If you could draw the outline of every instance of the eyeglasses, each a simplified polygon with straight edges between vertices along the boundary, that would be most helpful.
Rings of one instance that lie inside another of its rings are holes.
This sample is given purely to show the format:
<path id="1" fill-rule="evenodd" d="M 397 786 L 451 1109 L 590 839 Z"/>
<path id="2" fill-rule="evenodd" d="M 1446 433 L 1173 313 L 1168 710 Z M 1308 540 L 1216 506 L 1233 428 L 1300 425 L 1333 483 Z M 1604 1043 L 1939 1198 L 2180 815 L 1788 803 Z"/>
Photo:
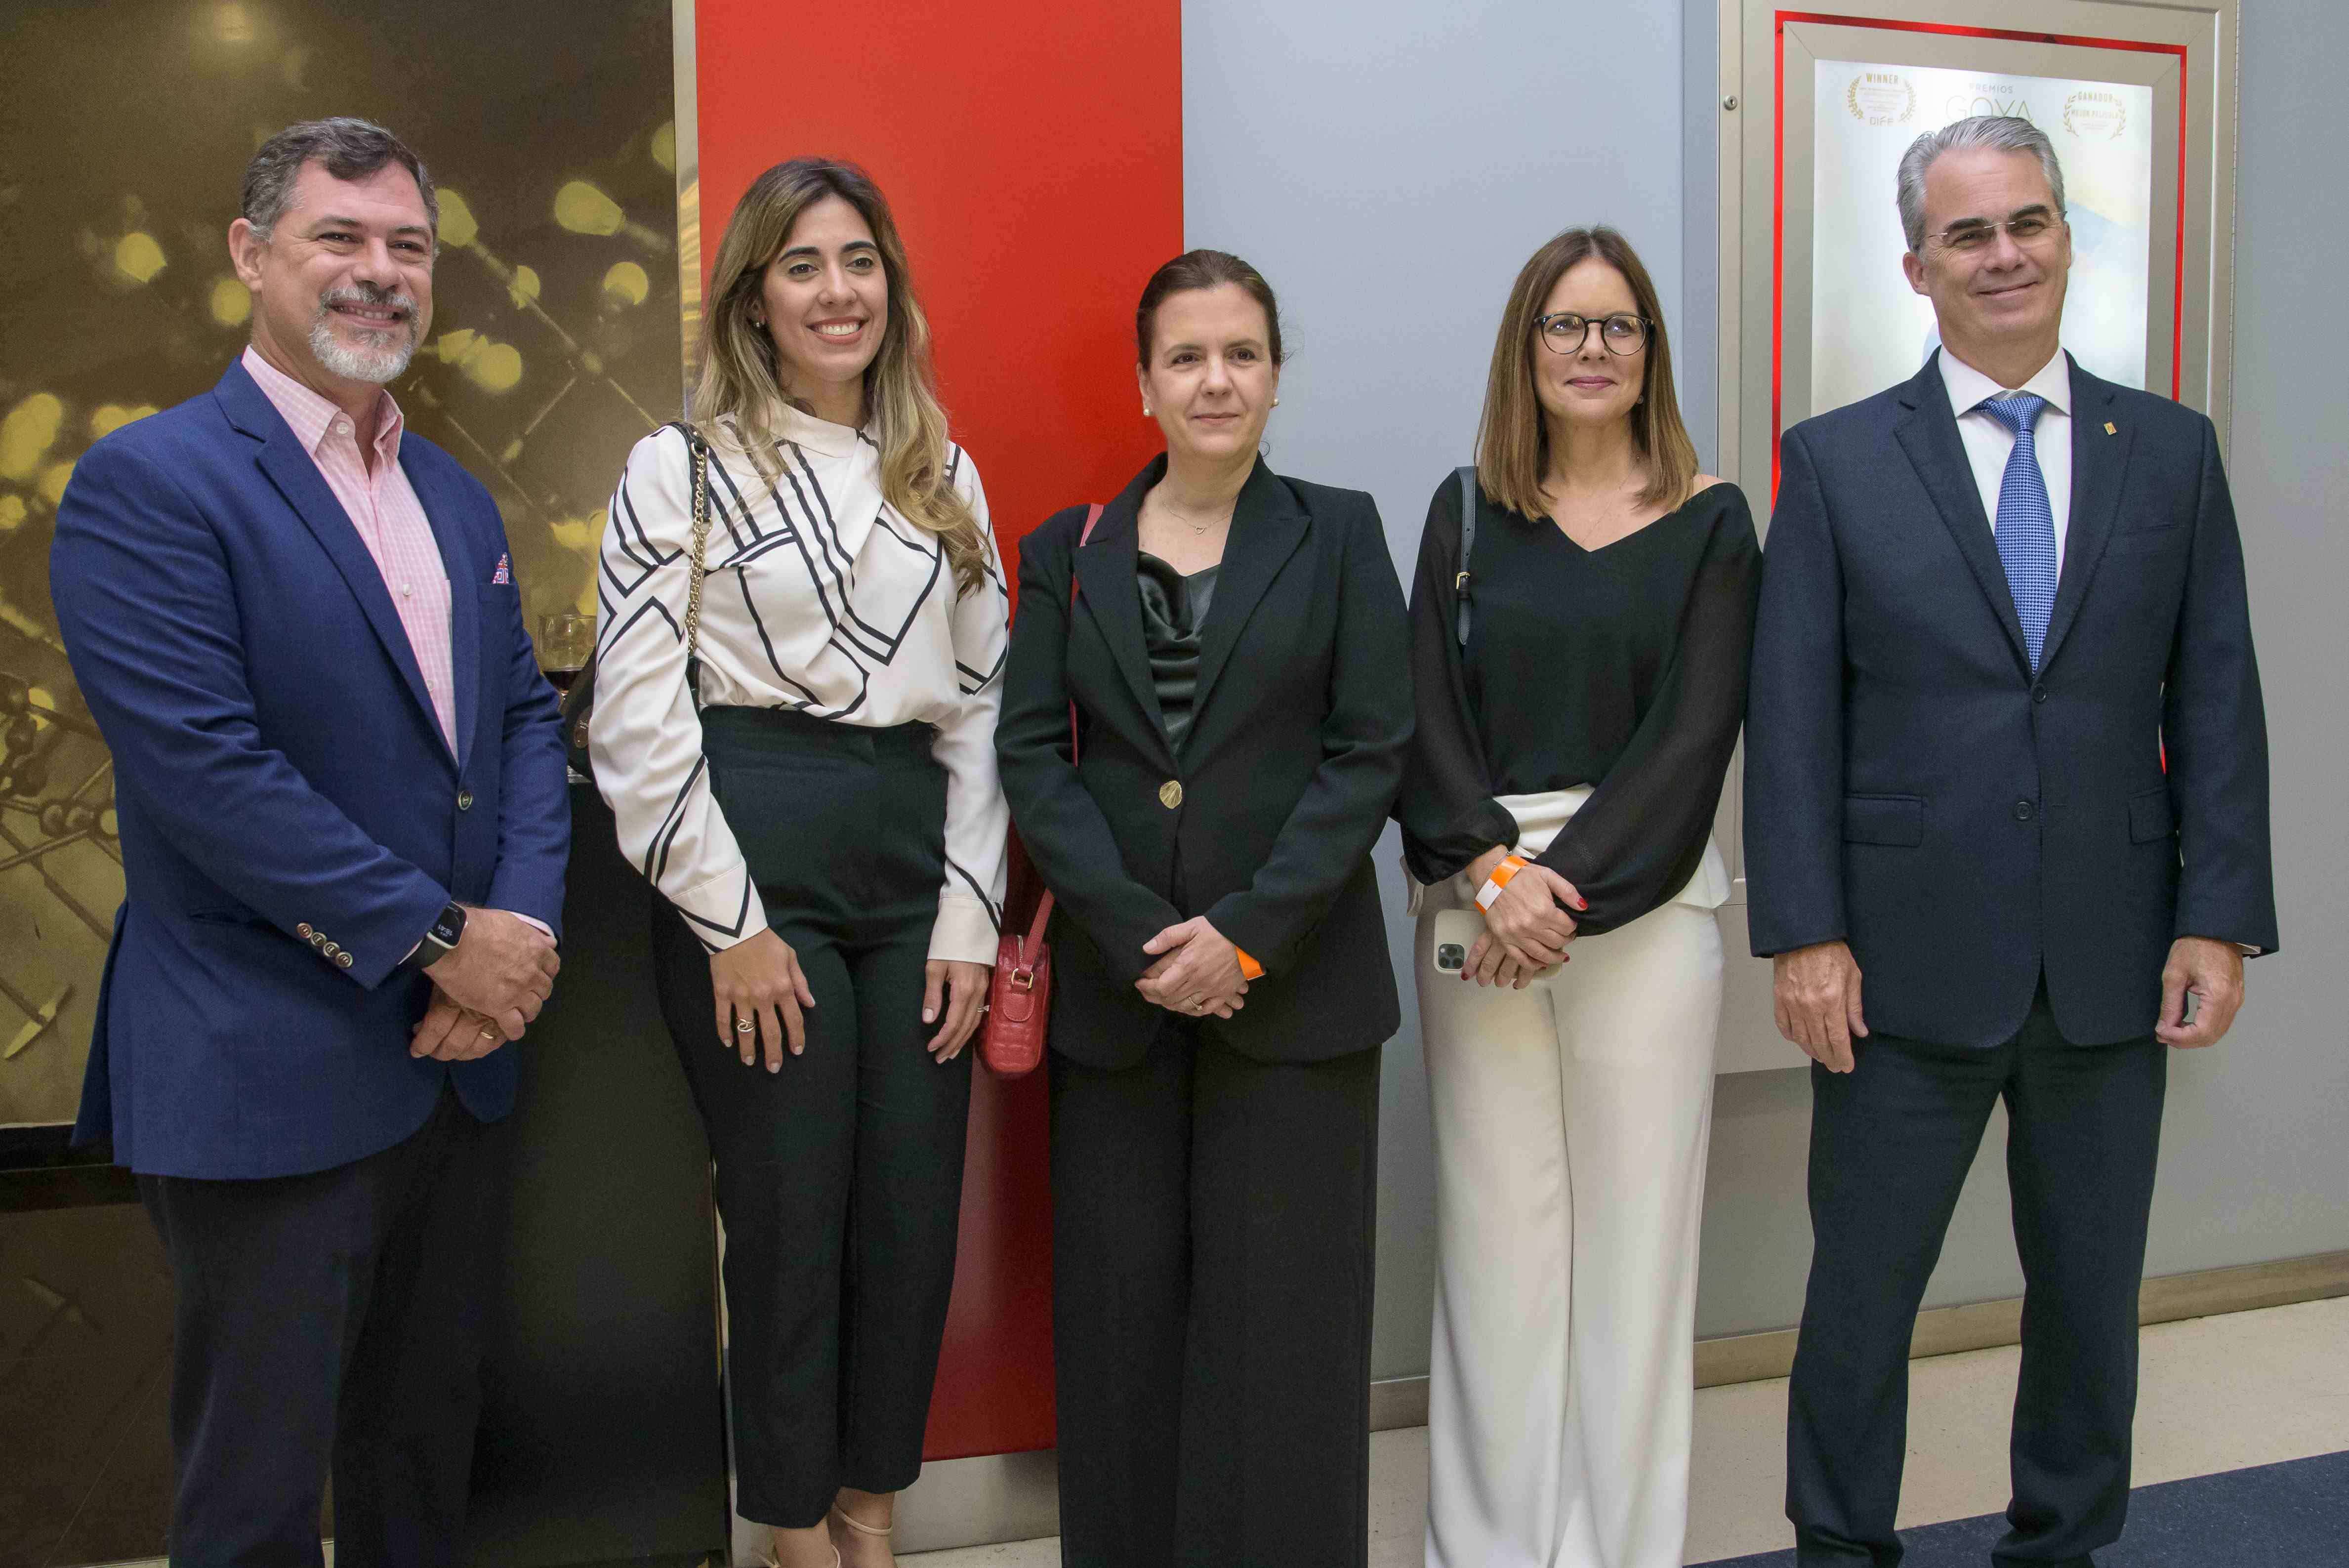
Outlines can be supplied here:
<path id="1" fill-rule="evenodd" d="M 1552 351 L 1567 356 L 1579 353 L 1587 342 L 1590 328 L 1599 327 L 1602 345 L 1613 355 L 1627 356 L 1640 352 L 1647 341 L 1651 322 L 1632 314 L 1614 314 L 1602 318 L 1588 317 L 1573 313 L 1559 313 L 1537 317 L 1535 325 L 1541 341 Z"/>
<path id="2" fill-rule="evenodd" d="M 1961 253 L 1979 252 L 1990 247 L 2002 228 L 2019 247 L 2029 248 L 2050 238 L 2063 222 L 2062 216 L 2041 211 L 2024 213 L 2004 221 L 1969 221 L 1925 237 L 1930 241 L 1939 242 L 1945 249 Z"/>

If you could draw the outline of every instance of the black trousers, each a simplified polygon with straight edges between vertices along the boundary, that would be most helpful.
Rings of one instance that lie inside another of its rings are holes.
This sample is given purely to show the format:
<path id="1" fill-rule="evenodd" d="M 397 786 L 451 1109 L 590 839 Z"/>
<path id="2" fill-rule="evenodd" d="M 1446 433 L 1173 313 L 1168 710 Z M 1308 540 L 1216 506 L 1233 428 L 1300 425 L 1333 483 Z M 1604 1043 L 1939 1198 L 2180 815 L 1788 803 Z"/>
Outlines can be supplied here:
<path id="1" fill-rule="evenodd" d="M 1379 1049 L 1307 1065 L 1270 1065 L 1237 1055 L 1188 1024 L 1165 1029 L 1136 1067 L 1106 1072 L 1054 1054 L 1050 1060 L 1056 1374 L 1062 1561 L 1071 1568 L 1357 1568 L 1367 1560 L 1368 1393 L 1376 1191 Z"/>
<path id="2" fill-rule="evenodd" d="M 1994 1101 L 2009 1109 L 2008 1165 L 2014 1233 L 2026 1282 L 2020 1375 L 2013 1427 L 2010 1530 L 1992 1551 L 1997 1563 L 2085 1565 L 2121 1532 L 2127 1502 L 2137 1367 L 2137 1306 L 2166 1081 L 2166 1049 L 2151 1037 L 2105 1047 L 2074 1047 L 2059 1036 L 2043 988 L 2018 1037 L 1988 1051 L 1878 1037 L 1859 1043 L 1855 1072 L 1837 1076 L 1816 1066 L 1808 1187 L 1816 1244 L 1790 1391 L 1787 1508 L 1804 1568 L 1858 1563 L 1893 1568 L 1903 1552 L 1893 1529 L 1906 1446 L 1909 1351 L 1914 1319 Z"/>
<path id="3" fill-rule="evenodd" d="M 314 1568 L 322 1562 L 319 1529 L 323 1488 L 332 1467 L 337 1563 L 348 1568 L 439 1568 L 465 1561 L 464 1523 L 491 1284 L 508 1210 L 508 1140 L 504 1124 L 480 1124 L 446 1087 L 425 1127 L 399 1144 L 347 1165 L 300 1176 L 234 1181 L 142 1175 L 138 1182 L 176 1281 L 171 1421 L 176 1473 L 169 1545 L 174 1568 Z"/>
<path id="4" fill-rule="evenodd" d="M 800 1529 L 821 1522 L 843 1485 L 879 1493 L 901 1490 L 916 1477 L 954 1270 L 973 1049 L 941 1066 L 925 1049 L 937 1026 L 921 1021 L 926 962 L 943 880 L 946 780 L 927 725 L 874 730 L 771 710 L 711 708 L 702 716 L 715 794 L 757 881 L 770 924 L 795 950 L 818 1005 L 806 1015 L 806 1050 L 774 1073 L 741 1063 L 732 1041 L 718 1037 L 708 954 L 674 909 L 657 904 L 654 936 L 662 1007 L 712 1146 L 721 1215 L 738 1511 L 753 1522 Z"/>

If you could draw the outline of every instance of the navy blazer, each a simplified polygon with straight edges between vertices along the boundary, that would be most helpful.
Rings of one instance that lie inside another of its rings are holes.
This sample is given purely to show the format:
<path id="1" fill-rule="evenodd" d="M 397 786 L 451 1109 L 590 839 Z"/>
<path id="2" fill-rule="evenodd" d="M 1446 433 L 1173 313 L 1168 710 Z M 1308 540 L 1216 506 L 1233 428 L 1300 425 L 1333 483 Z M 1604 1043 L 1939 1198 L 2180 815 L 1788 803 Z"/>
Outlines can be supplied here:
<path id="1" fill-rule="evenodd" d="M 1064 509 L 1022 541 L 1019 598 L 996 736 L 1003 788 L 1026 850 L 1056 897 L 1051 1048 L 1098 1068 L 1131 1067 L 1174 1016 L 1133 989 L 1154 959 L 1142 946 L 1161 929 L 1201 914 L 1266 969 L 1232 1020 L 1204 1017 L 1198 1026 L 1237 1052 L 1263 1061 L 1319 1061 L 1381 1045 L 1399 1026 L 1399 1003 L 1370 855 L 1397 792 L 1414 718 L 1404 604 L 1375 504 L 1368 495 L 1278 476 L 1259 459 L 1237 500 L 1219 578 L 1202 627 L 1194 717 L 1179 749 L 1168 742 L 1149 661 L 1136 575 L 1140 503 L 1165 470 L 1161 455 L 1106 506 L 1091 541 L 1078 548 L 1087 509 Z M 1081 726 L 1081 757 L 1071 758 L 1071 714 Z"/>
<path id="2" fill-rule="evenodd" d="M 325 1170 L 393 1145 L 420 1128 L 450 1078 L 476 1118 L 502 1119 L 514 1103 L 516 1047 L 454 1066 L 409 1057 L 409 1035 L 429 1001 L 429 982 L 397 967 L 451 897 L 559 923 L 570 815 L 556 697 L 536 667 L 514 585 L 495 580 L 508 546 L 494 501 L 453 459 L 413 432 L 403 435 L 399 460 L 430 521 L 450 582 L 457 750 L 451 755 L 379 569 L 307 451 L 240 363 L 208 394 L 119 429 L 83 456 L 58 508 L 51 592 L 78 683 L 113 754 L 126 892 L 108 956 L 77 1138 L 113 1135 L 117 1161 L 142 1172 L 203 1178 L 259 1178 Z"/>
<path id="3" fill-rule="evenodd" d="M 2072 363 L 2073 490 L 2064 563 L 2036 678 L 1936 356 L 1909 383 L 1788 429 L 1764 564 L 1746 724 L 1745 841 L 1752 949 L 1761 956 L 1840 937 L 1863 970 L 1863 1007 L 1871 1030 L 1944 1044 L 1991 1047 L 2019 1031 L 2044 974 L 2055 1020 L 2067 1041 L 2098 1045 L 2148 1036 L 2158 1019 L 2161 972 L 2173 939 L 2190 934 L 2275 949 L 2266 738 L 2237 524 L 2211 422 L 2176 402 L 2104 382 Z"/>

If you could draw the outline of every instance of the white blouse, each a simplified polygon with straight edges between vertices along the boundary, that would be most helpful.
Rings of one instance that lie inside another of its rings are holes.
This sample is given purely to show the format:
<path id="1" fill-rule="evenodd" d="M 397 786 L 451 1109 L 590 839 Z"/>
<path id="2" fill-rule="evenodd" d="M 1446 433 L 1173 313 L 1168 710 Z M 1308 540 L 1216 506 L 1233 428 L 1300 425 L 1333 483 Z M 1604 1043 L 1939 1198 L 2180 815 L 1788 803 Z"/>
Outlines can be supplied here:
<path id="1" fill-rule="evenodd" d="M 771 487 L 729 427 L 710 428 L 709 529 L 698 641 L 702 704 L 789 707 L 839 723 L 882 728 L 921 720 L 937 728 L 934 752 L 947 771 L 944 882 L 928 955 L 993 965 L 1005 890 L 1008 810 L 999 784 L 994 741 L 1008 638 L 1009 595 L 976 469 L 959 448 L 950 448 L 949 477 L 978 515 L 987 544 L 986 581 L 961 597 L 939 542 L 885 506 L 879 485 L 877 447 L 863 433 L 785 407 L 777 420 Z M 731 946 L 768 926 L 761 895 L 710 788 L 693 696 L 686 690 L 684 634 L 692 531 L 692 463 L 683 434 L 666 427 L 636 445 L 612 502 L 600 549 L 597 686 L 589 741 L 598 787 L 615 813 L 622 851 L 679 910 L 711 950 Z"/>

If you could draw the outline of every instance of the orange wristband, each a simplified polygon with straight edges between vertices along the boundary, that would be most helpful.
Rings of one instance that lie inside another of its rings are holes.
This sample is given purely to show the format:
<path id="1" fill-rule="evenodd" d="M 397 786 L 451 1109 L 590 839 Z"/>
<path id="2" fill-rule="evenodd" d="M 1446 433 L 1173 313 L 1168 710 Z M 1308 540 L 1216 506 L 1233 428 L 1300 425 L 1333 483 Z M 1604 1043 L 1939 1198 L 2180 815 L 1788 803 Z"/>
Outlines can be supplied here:
<path id="1" fill-rule="evenodd" d="M 1251 982 L 1262 978 L 1265 973 L 1262 965 L 1243 949 L 1234 948 L 1244 978 Z"/>
<path id="2" fill-rule="evenodd" d="M 1506 857 L 1495 869 L 1476 895 L 1475 903 L 1479 910 L 1487 912 L 1511 880 L 1529 863 L 1524 857 L 1513 853 Z"/>

